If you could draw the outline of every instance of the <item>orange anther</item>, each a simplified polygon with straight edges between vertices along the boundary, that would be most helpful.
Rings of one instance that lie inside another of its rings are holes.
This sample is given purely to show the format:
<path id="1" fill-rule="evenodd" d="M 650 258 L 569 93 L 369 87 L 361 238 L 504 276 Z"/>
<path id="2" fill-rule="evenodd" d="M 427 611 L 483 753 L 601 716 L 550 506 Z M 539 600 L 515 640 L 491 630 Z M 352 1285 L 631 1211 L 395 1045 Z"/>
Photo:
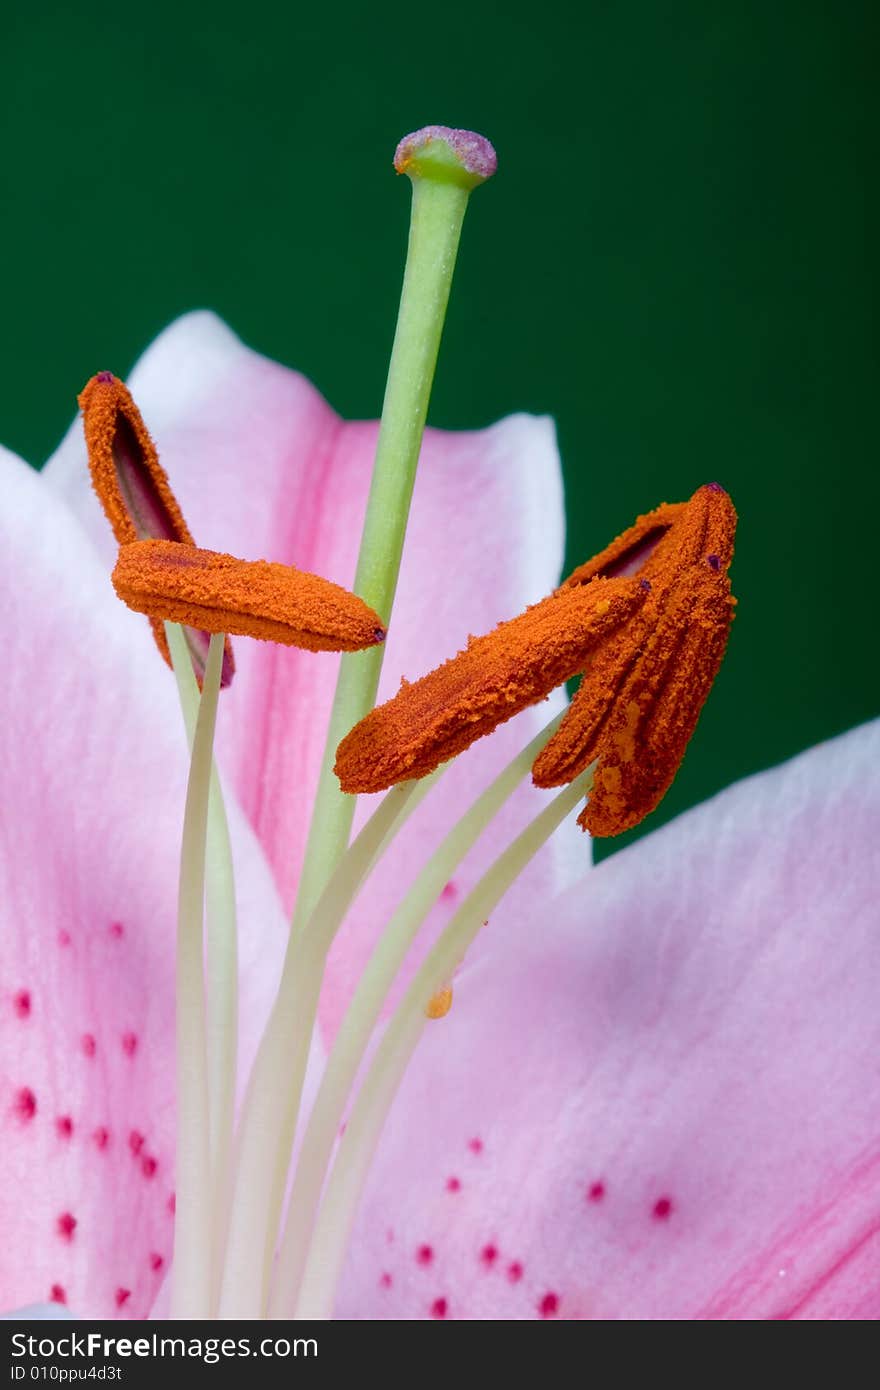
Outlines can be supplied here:
<path id="1" fill-rule="evenodd" d="M 377 615 L 359 598 L 326 579 L 277 563 L 245 560 L 169 541 L 145 540 L 122 546 L 112 578 L 117 594 L 128 606 L 155 619 L 172 621 L 207 632 L 232 632 L 312 650 L 355 651 L 383 642 L 386 633 Z"/>

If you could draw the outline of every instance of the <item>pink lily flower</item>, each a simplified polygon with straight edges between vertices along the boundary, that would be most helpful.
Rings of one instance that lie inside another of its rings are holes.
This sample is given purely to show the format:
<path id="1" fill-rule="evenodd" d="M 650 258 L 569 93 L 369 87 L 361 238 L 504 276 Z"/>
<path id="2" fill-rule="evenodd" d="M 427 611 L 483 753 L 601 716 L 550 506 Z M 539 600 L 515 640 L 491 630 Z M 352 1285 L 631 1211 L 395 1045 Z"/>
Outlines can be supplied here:
<path id="1" fill-rule="evenodd" d="M 880 1188 L 878 1184 L 877 854 L 879 725 L 868 726 L 733 788 L 592 871 L 587 838 L 567 822 L 507 896 L 457 976 L 452 1013 L 429 1027 L 394 1105 L 358 1217 L 335 1310 L 341 1318 L 870 1318 L 880 1313 Z M 116 550 L 91 491 L 76 425 L 40 477 L 3 454 L 2 625 L 8 676 L 0 742 L 4 792 L 0 1033 L 5 1087 L 0 1305 L 55 1300 L 82 1316 L 147 1317 L 157 1306 L 172 1247 L 174 1130 L 174 921 L 187 752 L 171 677 L 156 655 L 148 625 L 119 605 L 108 580 Z M 342 423 L 303 378 L 248 351 L 210 314 L 181 319 L 153 344 L 129 379 L 199 543 L 254 559 L 268 554 L 351 586 L 377 426 Z M 481 631 L 553 588 L 562 556 L 561 484 L 551 425 L 517 416 L 479 434 L 426 434 L 380 697 L 456 650 L 465 630 Z M 275 988 L 335 677 L 336 659 L 263 644 L 237 643 L 237 679 L 222 698 L 217 751 L 231 813 L 240 926 L 242 1062 L 249 1062 Z M 424 803 L 368 884 L 334 946 L 320 1013 L 325 1041 L 331 1038 L 371 945 L 413 871 L 480 790 L 546 720 L 547 711 L 528 710 L 462 757 Z M 431 939 L 501 847 L 547 798 L 529 785 L 511 800 L 440 897 L 425 935 Z"/>

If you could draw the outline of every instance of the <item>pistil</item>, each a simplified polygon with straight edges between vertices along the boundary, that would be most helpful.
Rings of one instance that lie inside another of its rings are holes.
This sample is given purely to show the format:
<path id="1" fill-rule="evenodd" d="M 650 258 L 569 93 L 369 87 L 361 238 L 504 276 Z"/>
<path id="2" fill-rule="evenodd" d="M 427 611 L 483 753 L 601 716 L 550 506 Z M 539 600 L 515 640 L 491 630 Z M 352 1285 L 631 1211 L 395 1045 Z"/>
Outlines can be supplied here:
<path id="1" fill-rule="evenodd" d="M 88 382 L 79 396 L 92 485 L 120 547 L 150 538 L 167 540 L 190 546 L 195 543 L 141 414 L 125 385 L 109 371 L 101 371 Z M 203 678 L 210 636 L 200 629 L 188 628 L 184 631 L 198 681 Z M 172 664 L 162 618 L 151 616 L 154 639 L 165 662 Z M 222 685 L 230 685 L 235 670 L 231 644 L 225 644 Z"/>
<path id="2" fill-rule="evenodd" d="M 393 162 L 398 173 L 410 176 L 413 191 L 410 236 L 396 331 L 389 368 L 368 504 L 354 585 L 355 592 L 388 621 L 391 616 L 417 466 L 463 220 L 471 190 L 494 174 L 497 161 L 491 143 L 474 133 L 432 125 L 401 140 Z M 309 916 L 333 868 L 348 843 L 356 800 L 341 794 L 332 768 L 340 739 L 374 706 L 384 654 L 379 648 L 366 656 L 342 657 L 311 825 L 299 883 L 294 923 L 297 931 Z"/>
<path id="3" fill-rule="evenodd" d="M 372 706 L 378 686 L 383 649 L 377 646 L 369 653 L 342 657 L 326 745 L 299 883 L 289 946 L 278 996 L 250 1079 L 239 1129 L 239 1147 L 221 1315 L 251 1317 L 264 1310 L 271 1262 L 298 1114 L 302 1078 L 327 952 L 343 916 L 325 909 L 349 842 L 356 798 L 342 794 L 332 770 L 339 741 Z M 463 218 L 471 190 L 495 171 L 495 155 L 489 142 L 475 134 L 432 125 L 400 142 L 395 158 L 395 169 L 410 176 L 413 187 L 412 217 L 405 274 L 355 582 L 355 592 L 388 623 L 393 603 L 415 476 Z M 297 1059 L 292 1081 L 279 1091 L 279 1076 L 294 1045 Z"/>

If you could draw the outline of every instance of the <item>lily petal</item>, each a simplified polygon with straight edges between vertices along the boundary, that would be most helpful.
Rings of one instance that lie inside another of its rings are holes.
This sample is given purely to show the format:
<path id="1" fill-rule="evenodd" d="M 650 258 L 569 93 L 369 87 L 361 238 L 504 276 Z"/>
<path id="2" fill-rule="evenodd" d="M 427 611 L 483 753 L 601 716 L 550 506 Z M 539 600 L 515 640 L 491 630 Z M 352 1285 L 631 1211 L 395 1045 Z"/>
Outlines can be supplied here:
<path id="1" fill-rule="evenodd" d="M 779 768 L 742 782 L 607 861 L 547 911 L 515 893 L 490 923 L 484 957 L 460 972 L 449 1016 L 430 1024 L 394 1107 L 357 1224 L 336 1316 L 355 1318 L 564 1318 L 610 1320 L 869 1319 L 880 1316 L 880 1017 L 876 1005 L 880 983 L 880 796 L 880 720 L 817 748 Z"/>
<path id="2" fill-rule="evenodd" d="M 351 589 L 378 428 L 375 422 L 343 423 L 305 378 L 248 350 L 213 314 L 187 315 L 159 336 L 129 377 L 129 385 L 159 450 L 160 458 L 200 544 L 239 555 L 297 565 Z M 380 699 L 394 694 L 402 677 L 429 669 L 459 650 L 469 631 L 481 632 L 547 594 L 558 582 L 564 541 L 561 479 L 552 423 L 548 420 L 516 415 L 482 432 L 426 431 L 393 620 L 389 631 Z M 218 736 L 221 762 L 270 859 L 286 905 L 293 902 L 336 678 L 337 660 L 261 644 L 238 644 L 236 680 L 221 702 Z M 325 1022 L 336 1020 L 373 940 L 414 869 L 498 770 L 523 747 L 564 702 L 559 694 L 548 704 L 526 712 L 457 764 L 418 812 L 372 881 L 333 950 L 323 1008 Z M 46 481 L 64 497 L 98 547 L 110 574 L 117 550 L 90 487 L 79 425 L 73 427 L 44 471 Z M 434 913 L 436 927 L 479 876 L 494 854 L 547 799 L 543 793 L 525 784 L 466 864 Z M 589 857 L 589 843 L 572 827 L 564 827 L 529 875 L 530 891 L 546 896 L 580 876 Z"/>
<path id="3" fill-rule="evenodd" d="M 0 1050 L 3 1059 L 0 1166 L 0 1306 L 14 1307 L 28 1300 L 66 1302 L 82 1317 L 143 1316 L 150 1310 L 171 1257 L 174 1145 L 174 943 L 180 835 L 188 758 L 175 691 L 149 639 L 115 598 L 105 571 L 77 523 L 36 472 L 0 450 L 0 641 L 4 655 L 0 767 L 6 813 L 0 828 Z M 230 809 L 242 936 L 241 1009 L 244 1059 L 250 1059 L 278 970 L 285 934 L 281 904 L 258 844 L 234 804 Z"/>
<path id="4" fill-rule="evenodd" d="M 72 1316 L 65 1306 L 58 1303 L 49 1303 L 47 1304 L 37 1304 L 19 1308 L 9 1312 L 0 1313 L 0 1320 L 5 1320 L 27 1322 L 38 1320 L 69 1320 Z"/>

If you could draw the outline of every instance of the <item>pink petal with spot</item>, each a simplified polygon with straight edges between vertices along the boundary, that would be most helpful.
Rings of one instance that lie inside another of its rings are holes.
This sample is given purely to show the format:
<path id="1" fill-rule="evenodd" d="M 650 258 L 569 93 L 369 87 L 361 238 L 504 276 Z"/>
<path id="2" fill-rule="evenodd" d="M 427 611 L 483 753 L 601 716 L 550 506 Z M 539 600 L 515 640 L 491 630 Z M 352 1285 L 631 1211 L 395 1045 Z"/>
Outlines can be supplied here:
<path id="1" fill-rule="evenodd" d="M 188 314 L 159 336 L 128 378 L 198 543 L 251 558 L 283 560 L 352 586 L 378 425 L 342 422 L 304 377 L 249 350 L 212 314 Z M 559 464 L 551 421 L 519 414 L 481 432 L 426 432 L 383 676 L 382 699 L 394 693 L 402 676 L 418 677 L 464 645 L 469 633 L 481 633 L 543 596 L 557 583 L 562 558 L 563 515 Z M 293 902 L 337 671 L 337 658 L 241 640 L 236 645 L 237 678 L 221 703 L 219 738 L 222 762 L 269 857 L 286 903 Z M 376 935 L 418 866 L 482 788 L 560 707 L 563 695 L 524 714 L 462 757 L 389 854 L 332 953 L 322 1015 L 332 1028 Z M 81 519 L 109 569 L 116 549 L 88 482 L 81 428 L 75 424 L 44 473 Z M 589 863 L 589 841 L 571 824 L 563 828 L 529 873 L 529 891 L 544 898 L 575 880 Z M 453 886 L 459 898 L 472 886 L 493 856 L 548 798 L 527 782 L 459 873 Z M 434 911 L 431 931 L 447 920 L 453 904 L 449 898 Z M 146 623 L 133 620 L 145 648 L 151 643 Z"/>
<path id="2" fill-rule="evenodd" d="M 113 594 L 108 575 L 78 524 L 41 478 L 10 454 L 0 451 L 0 593 L 0 643 L 4 656 L 3 717 L 0 721 L 0 783 L 8 810 L 0 827 L 0 1125 L 0 1230 L 0 1307 L 49 1300 L 86 1317 L 145 1317 L 161 1284 L 173 1246 L 169 1200 L 174 1186 L 174 946 L 179 848 L 188 756 L 174 689 Z M 231 804 L 242 940 L 243 1051 L 250 1057 L 278 972 L 286 926 L 270 871 L 242 814 Z"/>
<path id="3" fill-rule="evenodd" d="M 816 748 L 780 768 L 742 782 L 603 864 L 549 910 L 515 890 L 490 931 L 482 961 L 458 980 L 449 1017 L 429 1026 L 394 1108 L 357 1223 L 337 1313 L 346 1318 L 427 1318 L 441 1296 L 451 1318 L 646 1320 L 876 1319 L 880 1314 L 880 938 L 876 905 L 880 896 L 880 726 L 878 721 Z M 423 1246 L 433 1251 L 429 1267 L 418 1256 Z"/>

